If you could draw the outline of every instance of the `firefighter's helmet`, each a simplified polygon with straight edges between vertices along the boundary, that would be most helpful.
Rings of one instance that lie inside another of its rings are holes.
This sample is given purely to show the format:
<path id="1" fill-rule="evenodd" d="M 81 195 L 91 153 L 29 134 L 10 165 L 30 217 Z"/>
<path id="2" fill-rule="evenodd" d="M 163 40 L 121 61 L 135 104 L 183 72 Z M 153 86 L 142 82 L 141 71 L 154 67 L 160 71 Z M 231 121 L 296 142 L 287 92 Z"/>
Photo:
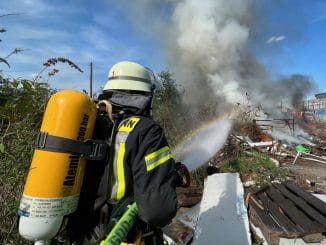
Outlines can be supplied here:
<path id="1" fill-rule="evenodd" d="M 134 91 L 147 92 L 152 93 L 155 87 L 152 77 L 153 75 L 151 70 L 137 63 L 129 61 L 122 61 L 113 65 L 110 70 L 108 76 L 108 80 L 103 89 L 104 92 L 108 91 L 117 90 L 123 90 L 127 91 L 131 90 Z"/>

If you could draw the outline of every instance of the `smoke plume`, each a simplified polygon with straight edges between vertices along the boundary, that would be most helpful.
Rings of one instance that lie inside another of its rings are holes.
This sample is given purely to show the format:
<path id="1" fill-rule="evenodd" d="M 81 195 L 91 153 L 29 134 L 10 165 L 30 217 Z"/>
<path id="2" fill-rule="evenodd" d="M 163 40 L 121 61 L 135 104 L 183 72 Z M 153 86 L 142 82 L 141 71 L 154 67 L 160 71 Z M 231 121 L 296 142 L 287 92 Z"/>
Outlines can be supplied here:
<path id="1" fill-rule="evenodd" d="M 270 74 L 254 55 L 250 47 L 258 40 L 264 40 L 262 45 L 271 45 L 266 43 L 267 30 L 270 26 L 259 26 L 260 18 L 255 11 L 257 3 L 251 0 L 207 0 L 203 1 L 193 0 L 168 0 L 164 1 L 154 0 L 136 0 L 125 4 L 128 12 L 132 17 L 133 22 L 146 33 L 155 37 L 160 41 L 172 72 L 185 89 L 184 99 L 191 107 L 200 109 L 201 105 L 215 104 L 219 105 L 217 109 L 219 113 L 224 113 L 235 107 L 236 104 L 247 104 L 250 97 L 250 103 L 261 108 L 270 113 L 282 101 L 283 105 L 293 106 L 301 100 L 305 93 L 309 93 L 313 86 L 311 77 L 299 74 L 275 79 L 275 74 Z M 287 33 L 287 38 L 282 37 L 282 42 L 287 42 L 289 38 Z M 281 41 L 279 37 L 273 44 L 277 41 Z M 263 38 L 257 38 L 260 34 Z"/>

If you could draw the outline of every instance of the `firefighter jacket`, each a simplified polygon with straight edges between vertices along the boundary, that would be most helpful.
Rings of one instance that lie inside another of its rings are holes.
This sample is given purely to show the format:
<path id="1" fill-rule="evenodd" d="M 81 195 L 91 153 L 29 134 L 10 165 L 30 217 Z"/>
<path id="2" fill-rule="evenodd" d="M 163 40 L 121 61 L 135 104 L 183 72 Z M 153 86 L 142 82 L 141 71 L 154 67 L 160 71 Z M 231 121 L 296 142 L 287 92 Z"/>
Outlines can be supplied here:
<path id="1" fill-rule="evenodd" d="M 120 124 L 118 130 L 115 140 L 115 152 L 113 162 L 111 166 L 110 173 L 109 190 L 109 203 L 116 203 L 123 198 L 129 196 L 133 196 L 138 208 L 140 219 L 151 225 L 162 227 L 169 223 L 176 213 L 177 209 L 177 200 L 175 188 L 177 184 L 177 178 L 175 170 L 175 163 L 162 128 L 156 123 L 153 119 L 141 116 L 134 116 L 123 120 Z"/>

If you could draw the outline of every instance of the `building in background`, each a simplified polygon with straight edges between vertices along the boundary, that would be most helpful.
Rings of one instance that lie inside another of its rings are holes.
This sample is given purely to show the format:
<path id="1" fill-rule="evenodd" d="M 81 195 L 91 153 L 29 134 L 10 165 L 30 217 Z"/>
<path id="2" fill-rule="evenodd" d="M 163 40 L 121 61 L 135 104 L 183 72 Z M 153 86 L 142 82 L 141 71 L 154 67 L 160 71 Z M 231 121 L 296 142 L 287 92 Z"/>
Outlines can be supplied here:
<path id="1" fill-rule="evenodd" d="M 315 120 L 320 122 L 322 121 L 326 121 L 326 92 L 323 93 L 315 94 L 315 99 L 303 101 L 301 105 L 301 109 L 304 111 L 308 111 L 314 114 Z"/>

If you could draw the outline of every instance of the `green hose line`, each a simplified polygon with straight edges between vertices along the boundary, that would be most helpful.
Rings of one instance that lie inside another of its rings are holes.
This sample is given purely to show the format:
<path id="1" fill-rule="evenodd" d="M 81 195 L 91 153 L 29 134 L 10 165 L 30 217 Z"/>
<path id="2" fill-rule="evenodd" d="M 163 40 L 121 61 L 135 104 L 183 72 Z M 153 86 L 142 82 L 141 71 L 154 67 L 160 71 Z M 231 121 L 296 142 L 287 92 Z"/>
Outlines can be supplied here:
<path id="1" fill-rule="evenodd" d="M 113 228 L 106 238 L 106 239 L 101 242 L 101 245 L 120 245 L 120 244 L 126 236 L 132 227 L 136 220 L 138 212 L 138 209 L 135 202 L 134 202 L 122 216 Z"/>

